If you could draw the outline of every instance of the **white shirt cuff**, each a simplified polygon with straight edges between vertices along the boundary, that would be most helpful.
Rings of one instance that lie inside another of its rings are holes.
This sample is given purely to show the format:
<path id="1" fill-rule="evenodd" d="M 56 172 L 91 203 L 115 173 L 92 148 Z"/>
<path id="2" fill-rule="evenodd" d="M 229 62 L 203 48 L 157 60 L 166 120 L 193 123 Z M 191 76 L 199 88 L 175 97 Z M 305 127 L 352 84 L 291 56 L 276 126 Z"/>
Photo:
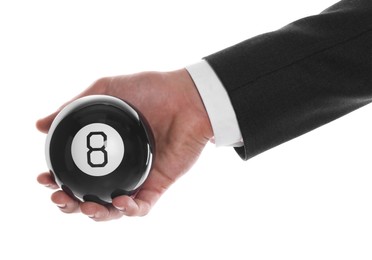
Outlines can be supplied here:
<path id="1" fill-rule="evenodd" d="M 226 90 L 216 74 L 206 60 L 201 60 L 200 62 L 186 67 L 197 88 L 202 99 L 210 120 L 214 134 L 214 141 L 217 146 L 235 146 L 233 147 L 243 146 L 243 142 L 241 133 L 236 116 L 235 112 L 232 106 L 230 99 Z"/>

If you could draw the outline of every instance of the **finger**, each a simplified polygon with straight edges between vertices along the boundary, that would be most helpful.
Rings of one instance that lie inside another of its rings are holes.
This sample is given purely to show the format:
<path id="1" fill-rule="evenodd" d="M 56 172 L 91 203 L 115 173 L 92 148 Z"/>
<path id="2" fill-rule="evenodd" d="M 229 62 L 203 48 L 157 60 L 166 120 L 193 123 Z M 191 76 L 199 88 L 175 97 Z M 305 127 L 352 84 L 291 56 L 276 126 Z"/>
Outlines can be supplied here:
<path id="1" fill-rule="evenodd" d="M 58 186 L 55 182 L 53 177 L 52 177 L 50 173 L 45 172 L 45 173 L 40 174 L 37 178 L 37 180 L 40 184 L 45 186 L 46 187 L 53 189 L 57 189 L 58 187 Z"/>
<path id="2" fill-rule="evenodd" d="M 64 192 L 60 190 L 52 194 L 51 198 L 52 202 L 56 204 L 59 207 L 62 212 L 67 213 L 71 213 L 80 212 L 79 203 L 76 199 L 72 198 Z"/>
<path id="3" fill-rule="evenodd" d="M 115 219 L 120 218 L 123 214 L 118 210 L 111 205 L 102 205 L 92 202 L 85 202 L 80 205 L 81 212 L 96 221 L 106 221 Z"/>
<path id="4" fill-rule="evenodd" d="M 124 214 L 128 216 L 144 216 L 148 214 L 151 209 L 160 197 L 173 182 L 174 181 L 170 179 L 163 174 L 155 170 L 150 173 L 149 177 L 137 193 L 133 197 L 125 196 L 119 196 L 113 199 L 112 205 L 119 210 Z"/>
<path id="5" fill-rule="evenodd" d="M 144 216 L 148 214 L 152 206 L 151 202 L 147 200 L 142 199 L 141 196 L 137 197 L 143 191 L 141 191 L 137 194 L 136 198 L 134 198 L 127 196 L 121 196 L 114 198 L 112 203 L 114 207 L 123 213 L 124 215 L 129 216 Z"/>

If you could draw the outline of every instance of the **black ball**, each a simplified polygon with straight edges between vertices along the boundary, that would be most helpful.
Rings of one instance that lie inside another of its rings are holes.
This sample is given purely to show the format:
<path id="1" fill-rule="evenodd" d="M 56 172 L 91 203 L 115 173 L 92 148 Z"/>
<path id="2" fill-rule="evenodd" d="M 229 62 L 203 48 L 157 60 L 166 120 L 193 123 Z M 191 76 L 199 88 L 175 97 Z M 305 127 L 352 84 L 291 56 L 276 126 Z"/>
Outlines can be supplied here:
<path id="1" fill-rule="evenodd" d="M 46 160 L 51 173 L 54 177 L 56 182 L 65 192 L 81 201 L 92 201 L 103 204 L 111 203 L 113 198 L 120 195 L 133 195 L 147 178 L 151 169 L 154 155 L 154 141 L 151 129 L 142 115 L 127 103 L 120 99 L 111 96 L 99 95 L 93 95 L 78 99 L 66 106 L 55 118 L 48 133 L 46 143 Z"/>

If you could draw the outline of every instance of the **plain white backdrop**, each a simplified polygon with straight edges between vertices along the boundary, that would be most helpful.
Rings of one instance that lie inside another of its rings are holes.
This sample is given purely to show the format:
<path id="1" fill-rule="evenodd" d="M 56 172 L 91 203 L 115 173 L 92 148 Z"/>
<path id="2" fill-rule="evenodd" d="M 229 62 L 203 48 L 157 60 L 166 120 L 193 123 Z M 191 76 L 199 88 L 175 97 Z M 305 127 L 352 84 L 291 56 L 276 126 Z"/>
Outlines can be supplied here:
<path id="1" fill-rule="evenodd" d="M 1 242 L 0 259 L 114 259 L 223 259 L 372 259 L 372 253 L 372 136 L 372 106 L 367 106 L 307 134 L 273 149 L 246 162 L 241 161 L 231 148 L 215 148 L 212 144 L 208 145 L 197 164 L 162 197 L 148 216 L 140 218 L 123 218 L 114 222 L 97 223 L 79 214 L 64 215 L 49 200 L 52 191 L 37 184 L 36 175 L 46 170 L 44 151 L 45 136 L 36 130 L 35 121 L 53 111 L 101 77 L 150 70 L 166 71 L 180 68 L 195 62 L 205 56 L 256 35 L 277 29 L 299 18 L 318 13 L 333 4 L 336 0 L 186 1 L 28 1 L 0 1 L 0 76 L 1 98 L 0 106 L 1 130 L 0 238 Z"/>

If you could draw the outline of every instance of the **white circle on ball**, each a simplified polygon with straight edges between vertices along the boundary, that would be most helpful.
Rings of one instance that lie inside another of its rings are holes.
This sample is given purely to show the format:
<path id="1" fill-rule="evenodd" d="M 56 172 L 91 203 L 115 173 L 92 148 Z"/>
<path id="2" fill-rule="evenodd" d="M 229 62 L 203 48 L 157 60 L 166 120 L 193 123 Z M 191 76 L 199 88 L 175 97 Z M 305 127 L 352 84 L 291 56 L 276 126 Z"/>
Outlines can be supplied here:
<path id="1" fill-rule="evenodd" d="M 73 139 L 71 146 L 71 154 L 74 162 L 79 169 L 84 173 L 89 175 L 98 177 L 107 175 L 115 171 L 122 161 L 124 156 L 124 143 L 118 132 L 111 126 L 101 123 L 94 123 L 85 126 L 79 130 Z"/>

